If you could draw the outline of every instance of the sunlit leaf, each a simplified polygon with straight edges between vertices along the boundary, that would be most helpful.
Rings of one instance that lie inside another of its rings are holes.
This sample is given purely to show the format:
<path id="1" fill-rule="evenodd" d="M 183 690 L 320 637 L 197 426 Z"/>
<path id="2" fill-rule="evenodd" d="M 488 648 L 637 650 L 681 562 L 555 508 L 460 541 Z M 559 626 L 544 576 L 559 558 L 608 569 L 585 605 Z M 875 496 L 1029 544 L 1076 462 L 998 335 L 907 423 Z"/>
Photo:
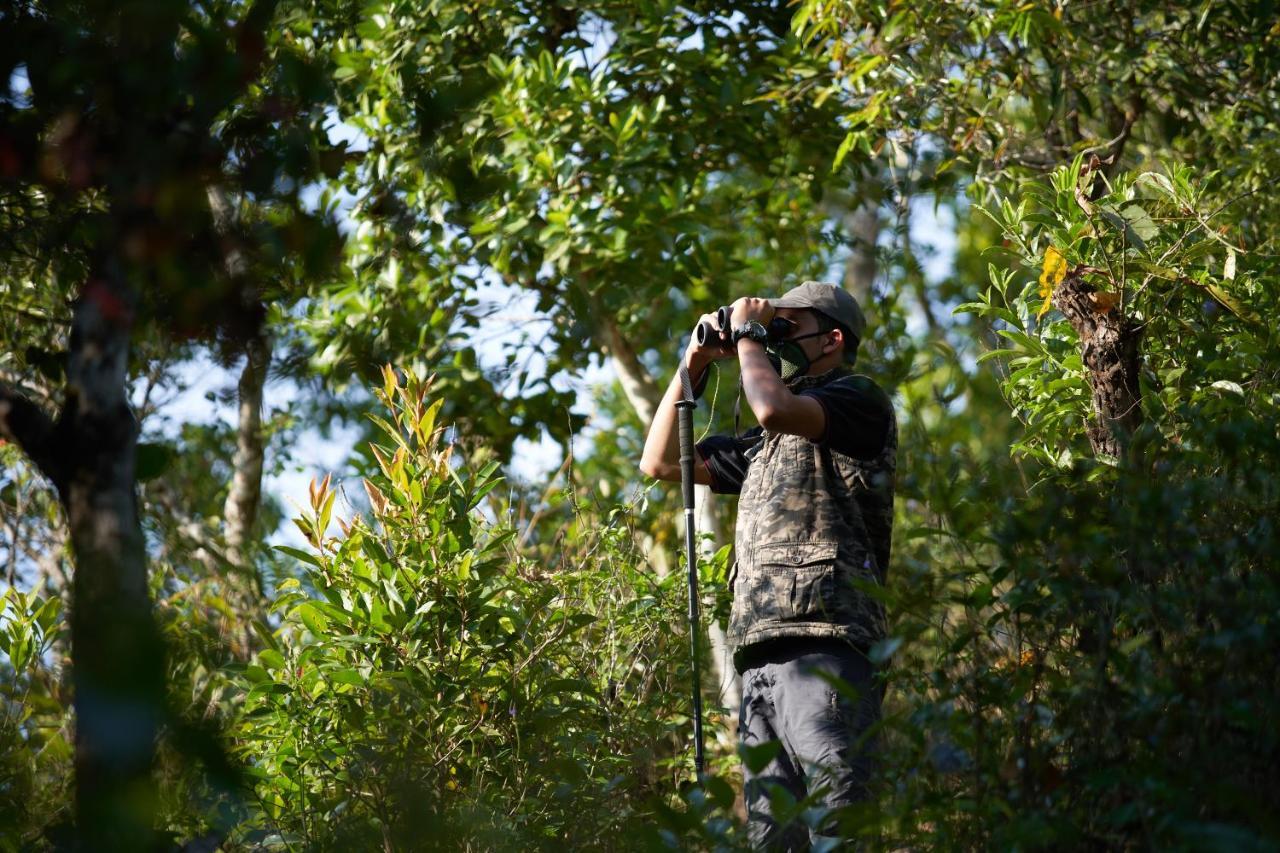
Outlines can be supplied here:
<path id="1" fill-rule="evenodd" d="M 1045 249 L 1042 264 L 1042 270 L 1039 280 L 1039 294 L 1044 300 L 1037 314 L 1037 320 L 1050 310 L 1053 290 L 1065 277 L 1067 269 L 1066 259 L 1058 249 L 1051 245 Z"/>

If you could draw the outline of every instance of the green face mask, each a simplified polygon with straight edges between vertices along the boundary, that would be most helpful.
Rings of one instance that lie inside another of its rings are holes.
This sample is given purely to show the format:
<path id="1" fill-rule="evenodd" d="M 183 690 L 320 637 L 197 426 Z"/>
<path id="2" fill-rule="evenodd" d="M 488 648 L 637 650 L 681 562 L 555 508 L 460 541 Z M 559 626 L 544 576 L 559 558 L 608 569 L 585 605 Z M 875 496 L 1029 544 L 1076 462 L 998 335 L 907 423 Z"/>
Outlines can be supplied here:
<path id="1" fill-rule="evenodd" d="M 779 341 L 771 341 L 765 345 L 766 355 L 770 363 L 785 383 L 806 374 L 812 362 L 797 341 L 828 334 L 825 332 L 817 332 Z"/>

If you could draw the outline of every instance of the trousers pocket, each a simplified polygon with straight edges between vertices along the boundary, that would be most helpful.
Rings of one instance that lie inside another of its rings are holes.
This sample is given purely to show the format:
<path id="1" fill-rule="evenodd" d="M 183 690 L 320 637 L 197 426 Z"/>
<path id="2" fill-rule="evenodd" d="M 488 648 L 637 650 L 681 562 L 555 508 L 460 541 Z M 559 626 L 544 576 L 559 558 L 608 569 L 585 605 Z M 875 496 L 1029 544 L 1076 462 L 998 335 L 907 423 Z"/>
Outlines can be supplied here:
<path id="1" fill-rule="evenodd" d="M 835 609 L 836 586 L 835 569 L 838 547 L 836 541 L 810 540 L 767 543 L 755 549 L 756 583 L 752 585 L 753 609 L 758 617 L 799 620 L 831 617 Z"/>

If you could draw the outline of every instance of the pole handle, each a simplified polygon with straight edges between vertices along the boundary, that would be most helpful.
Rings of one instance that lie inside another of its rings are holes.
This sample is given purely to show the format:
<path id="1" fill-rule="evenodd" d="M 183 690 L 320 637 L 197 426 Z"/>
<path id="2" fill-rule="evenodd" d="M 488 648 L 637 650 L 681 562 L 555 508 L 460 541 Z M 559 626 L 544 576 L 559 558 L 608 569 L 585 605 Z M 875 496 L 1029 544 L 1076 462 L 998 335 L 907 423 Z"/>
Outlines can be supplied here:
<path id="1" fill-rule="evenodd" d="M 679 461 L 680 465 L 683 502 L 684 509 L 694 509 L 694 473 L 695 451 L 692 412 L 697 403 L 691 400 L 683 400 L 676 403 L 677 410 L 680 451 Z"/>

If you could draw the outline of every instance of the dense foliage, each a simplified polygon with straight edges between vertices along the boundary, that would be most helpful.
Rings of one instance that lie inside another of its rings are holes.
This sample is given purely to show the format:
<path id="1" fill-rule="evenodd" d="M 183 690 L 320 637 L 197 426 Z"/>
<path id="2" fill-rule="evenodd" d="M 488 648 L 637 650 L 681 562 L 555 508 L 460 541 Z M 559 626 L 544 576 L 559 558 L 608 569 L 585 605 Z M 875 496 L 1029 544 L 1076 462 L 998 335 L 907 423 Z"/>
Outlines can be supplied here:
<path id="1" fill-rule="evenodd" d="M 658 578 L 644 569 L 620 507 L 561 543 L 557 566 L 520 553 L 499 500 L 485 506 L 499 518 L 487 522 L 477 507 L 500 482 L 492 465 L 473 473 L 454 468 L 436 416 L 443 402 L 411 374 L 402 388 L 390 368 L 381 398 L 392 407 L 376 475 L 364 481 L 373 517 L 345 524 L 339 538 L 328 534 L 336 494 L 325 479 L 312 495 L 311 509 L 299 521 L 315 550 L 294 553 L 306 571 L 281 585 L 272 608 L 283 616 L 274 642 L 233 679 L 244 705 L 233 736 L 250 764 L 261 809 L 245 839 L 271 838 L 313 849 L 367 849 L 385 842 L 410 849 L 428 837 L 441 846 L 481 849 L 535 846 L 557 842 L 586 847 L 596 839 L 635 833 L 650 797 L 674 783 L 669 760 L 680 751 L 687 664 L 682 662 L 679 577 Z"/>
<path id="2" fill-rule="evenodd" d="M 894 550 L 885 597 L 892 636 L 870 651 L 888 683 L 874 800 L 840 815 L 843 836 L 870 849 L 1273 849 L 1280 841 L 1277 521 L 1280 516 L 1280 348 L 1276 340 L 1280 26 L 1269 3 L 763 2 L 406 3 L 284 0 L 252 4 L 18 2 L 0 5 L 0 228 L 0 779 L 0 850 L 124 847 L 114 832 L 188 849 L 733 849 L 743 846 L 739 764 L 767 763 L 768 751 L 737 754 L 723 686 L 706 674 L 713 774 L 690 786 L 689 660 L 674 492 L 635 471 L 646 423 L 688 324 L 728 298 L 841 274 L 871 316 L 858 367 L 893 391 L 901 433 Z M 294 438 L 337 417 L 365 430 L 345 469 L 317 478 L 295 524 L 306 544 L 266 546 L 284 510 L 256 499 L 264 474 L 300 461 Z M 165 420 L 199 353 L 242 366 L 235 426 Z M 713 630 L 725 610 L 729 506 L 707 535 L 702 601 Z M 546 434 L 564 450 L 564 466 L 541 483 L 519 481 L 519 442 Z M 735 375 L 726 369 L 698 415 L 727 430 Z M 87 676 L 124 673 L 124 706 L 83 700 Z M 595 362 L 611 365 L 618 381 L 592 390 L 567 382 Z M 824 817 L 814 798 L 776 810 L 813 826 Z M 928 274 L 932 240 L 955 244 L 945 272 Z"/>

